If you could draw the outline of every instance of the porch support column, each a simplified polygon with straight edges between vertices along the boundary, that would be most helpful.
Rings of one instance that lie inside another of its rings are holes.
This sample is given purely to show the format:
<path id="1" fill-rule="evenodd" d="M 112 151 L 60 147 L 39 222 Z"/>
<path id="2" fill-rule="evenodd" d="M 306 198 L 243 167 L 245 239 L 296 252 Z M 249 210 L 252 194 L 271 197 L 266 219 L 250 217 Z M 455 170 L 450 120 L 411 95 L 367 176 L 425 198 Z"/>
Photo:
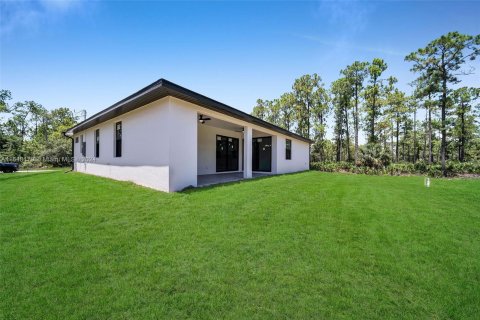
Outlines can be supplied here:
<path id="1" fill-rule="evenodd" d="M 271 173 L 273 174 L 277 174 L 278 160 L 278 137 L 277 135 L 273 135 L 272 138 L 271 157 Z"/>
<path id="2" fill-rule="evenodd" d="M 243 177 L 246 178 L 252 178 L 252 140 L 253 136 L 251 127 L 245 126 L 243 131 L 244 139 L 244 148 L 243 152 L 244 166 Z"/>

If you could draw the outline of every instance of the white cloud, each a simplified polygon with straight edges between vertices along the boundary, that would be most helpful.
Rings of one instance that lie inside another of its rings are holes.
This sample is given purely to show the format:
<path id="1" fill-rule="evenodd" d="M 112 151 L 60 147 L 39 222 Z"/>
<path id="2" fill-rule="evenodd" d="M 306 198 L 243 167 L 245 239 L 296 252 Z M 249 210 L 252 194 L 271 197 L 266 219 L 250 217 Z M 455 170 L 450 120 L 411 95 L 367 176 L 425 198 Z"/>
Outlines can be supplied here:
<path id="1" fill-rule="evenodd" d="M 324 50 L 322 55 L 324 60 L 333 59 L 340 61 L 351 58 L 352 54 L 359 56 L 360 54 L 371 53 L 378 55 L 404 57 L 406 53 L 387 46 L 384 44 L 372 44 L 358 43 L 358 39 L 363 38 L 365 33 L 369 26 L 371 20 L 375 14 L 376 4 L 371 2 L 356 0 L 344 0 L 335 1 L 318 1 L 314 15 L 320 26 L 310 32 L 304 31 L 290 34 L 298 38 L 317 43 L 329 50 Z"/>
<path id="2" fill-rule="evenodd" d="M 53 10 L 67 11 L 73 7 L 80 5 L 81 1 L 67 0 L 42 0 L 38 1 L 42 4 L 42 6 L 48 9 Z"/>
<path id="3" fill-rule="evenodd" d="M 372 4 L 367 2 L 354 0 L 340 0 L 336 1 L 333 0 L 329 1 L 320 1 L 318 7 L 317 14 L 321 19 L 326 18 L 328 22 L 336 27 L 340 27 L 342 32 L 355 33 L 363 31 L 367 26 L 369 17 L 374 8 Z"/>
<path id="4" fill-rule="evenodd" d="M 0 1 L 0 36 L 2 36 L 16 32 L 18 30 L 23 30 L 32 31 L 36 30 L 42 25 L 65 15 L 82 6 L 84 2 L 69 0 L 47 0 L 25 1 L 8 1 Z"/>
<path id="5" fill-rule="evenodd" d="M 331 48 L 331 49 L 335 49 L 356 51 L 360 51 L 376 53 L 387 55 L 400 56 L 404 57 L 407 53 L 400 51 L 388 48 L 375 47 L 371 46 L 366 46 L 356 45 L 352 42 L 345 39 L 341 40 L 333 41 L 325 40 L 320 37 L 311 35 L 306 35 L 294 34 L 294 36 L 311 41 L 313 41 Z"/>

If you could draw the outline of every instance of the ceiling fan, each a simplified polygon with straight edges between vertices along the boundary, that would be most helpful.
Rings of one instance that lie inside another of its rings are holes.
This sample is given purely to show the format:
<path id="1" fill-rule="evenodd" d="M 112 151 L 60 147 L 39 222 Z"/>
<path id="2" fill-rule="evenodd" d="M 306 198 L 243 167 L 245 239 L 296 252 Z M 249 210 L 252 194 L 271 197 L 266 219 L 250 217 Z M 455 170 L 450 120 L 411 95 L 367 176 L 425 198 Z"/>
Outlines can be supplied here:
<path id="1" fill-rule="evenodd" d="M 207 117 L 206 117 L 203 115 L 199 115 L 199 119 L 198 119 L 200 123 L 204 124 L 205 122 L 206 121 L 211 120 L 211 118 Z"/>

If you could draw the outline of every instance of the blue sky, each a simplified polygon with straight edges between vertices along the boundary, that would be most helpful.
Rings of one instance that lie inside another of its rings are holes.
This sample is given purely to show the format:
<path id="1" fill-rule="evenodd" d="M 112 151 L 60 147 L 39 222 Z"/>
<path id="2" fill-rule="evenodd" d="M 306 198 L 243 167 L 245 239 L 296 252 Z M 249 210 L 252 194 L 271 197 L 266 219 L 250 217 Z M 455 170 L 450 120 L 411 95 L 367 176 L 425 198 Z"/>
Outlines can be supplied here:
<path id="1" fill-rule="evenodd" d="M 327 85 L 338 77 L 339 70 L 355 60 L 372 60 L 375 56 L 385 59 L 389 66 L 386 75 L 396 75 L 401 88 L 408 90 L 408 83 L 415 78 L 403 56 L 446 32 L 455 30 L 469 34 L 480 34 L 480 1 L 453 1 L 382 1 L 252 2 L 228 2 L 98 1 L 46 1 L 18 2 L 0 0 L 0 88 L 11 90 L 14 100 L 34 100 L 49 108 L 65 106 L 78 110 L 83 109 L 90 115 L 108 106 L 161 77 L 250 113 L 257 98 L 272 99 L 289 90 L 295 78 L 306 73 L 318 73 Z M 478 73 L 463 80 L 465 85 L 480 85 L 480 65 L 475 61 Z"/>

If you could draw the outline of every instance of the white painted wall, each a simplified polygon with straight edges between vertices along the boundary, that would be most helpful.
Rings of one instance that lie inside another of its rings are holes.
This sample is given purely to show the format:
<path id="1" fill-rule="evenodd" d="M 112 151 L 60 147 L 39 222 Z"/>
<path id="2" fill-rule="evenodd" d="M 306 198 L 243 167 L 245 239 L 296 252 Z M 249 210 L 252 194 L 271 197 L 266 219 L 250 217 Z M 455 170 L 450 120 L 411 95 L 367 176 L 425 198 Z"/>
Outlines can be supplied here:
<path id="1" fill-rule="evenodd" d="M 164 191 L 169 191 L 170 133 L 169 110 L 169 99 L 165 98 L 130 112 L 74 135 L 74 140 L 77 136 L 86 135 L 86 158 L 82 157 L 80 150 L 81 142 L 74 144 L 75 161 L 74 166 L 76 171 L 88 173 L 124 181 L 131 181 L 140 185 Z M 122 121 L 122 157 L 114 157 L 114 126 L 117 121 Z M 96 129 L 100 129 L 100 157 L 95 159 L 94 146 L 94 133 Z"/>
<path id="2" fill-rule="evenodd" d="M 277 159 L 276 162 L 276 173 L 279 174 L 308 170 L 309 168 L 309 144 L 305 142 L 286 136 L 282 135 L 278 135 L 277 137 L 276 150 Z M 286 160 L 286 139 L 290 139 L 292 141 L 292 145 L 291 160 Z"/>
<path id="3" fill-rule="evenodd" d="M 170 109 L 169 126 L 170 148 L 170 176 L 169 191 L 179 191 L 189 186 L 197 187 L 197 127 L 198 119 L 197 112 L 188 104 L 181 100 L 174 98 L 169 98 Z"/>

